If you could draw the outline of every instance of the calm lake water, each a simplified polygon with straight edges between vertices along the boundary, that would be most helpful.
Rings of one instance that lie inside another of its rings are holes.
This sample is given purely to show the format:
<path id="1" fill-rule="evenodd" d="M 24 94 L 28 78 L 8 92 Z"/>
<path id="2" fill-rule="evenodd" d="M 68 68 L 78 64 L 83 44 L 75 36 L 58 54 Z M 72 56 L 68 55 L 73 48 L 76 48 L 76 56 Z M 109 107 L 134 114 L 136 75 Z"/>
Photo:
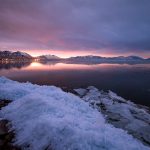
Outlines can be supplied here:
<path id="1" fill-rule="evenodd" d="M 18 80 L 16 81 L 24 82 L 28 81 L 36 84 L 45 85 L 54 85 L 59 87 L 76 88 L 94 86 L 105 91 L 110 90 L 127 99 L 129 99 L 137 103 L 146 105 L 150 107 L 150 64 L 136 64 L 132 65 L 126 64 L 95 64 L 91 65 L 83 64 L 67 64 L 58 62 L 51 62 L 43 64 L 36 62 L 31 63 L 11 64 L 0 64 L 0 76 L 5 76 L 13 80 Z"/>

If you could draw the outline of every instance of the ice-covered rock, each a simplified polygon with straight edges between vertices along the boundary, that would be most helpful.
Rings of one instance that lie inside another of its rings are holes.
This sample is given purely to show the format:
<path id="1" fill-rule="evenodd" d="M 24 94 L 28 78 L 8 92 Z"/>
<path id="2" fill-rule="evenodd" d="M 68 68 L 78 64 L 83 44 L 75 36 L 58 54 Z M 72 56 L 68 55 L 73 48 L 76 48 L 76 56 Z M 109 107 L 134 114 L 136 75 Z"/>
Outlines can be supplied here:
<path id="1" fill-rule="evenodd" d="M 12 127 L 16 134 L 15 144 L 20 146 L 26 150 L 48 150 L 52 149 L 57 150 L 150 150 L 150 148 L 142 144 L 139 140 L 135 139 L 125 131 L 121 129 L 116 128 L 109 124 L 105 122 L 103 115 L 96 110 L 90 107 L 88 103 L 85 102 L 78 97 L 70 93 L 66 93 L 59 88 L 52 86 L 44 86 L 34 85 L 30 83 L 21 83 L 10 80 L 2 77 L 0 80 L 0 98 L 5 99 L 9 99 L 14 100 L 3 108 L 0 112 L 0 117 L 11 121 Z M 94 97 L 101 97 L 101 93 L 99 93 L 97 89 L 93 90 L 93 86 L 88 89 L 93 91 L 95 94 L 91 100 L 94 102 Z M 90 101 L 90 93 L 88 92 L 84 99 Z"/>
<path id="2" fill-rule="evenodd" d="M 145 144 L 150 145 L 150 112 L 148 108 L 144 106 L 138 105 L 135 104 L 130 101 L 126 100 L 115 93 L 111 91 L 107 92 L 99 91 L 97 88 L 93 87 L 89 87 L 86 89 L 75 89 L 75 90 L 82 99 L 87 102 L 94 108 L 95 108 L 103 114 L 104 114 L 107 121 L 108 122 L 112 124 L 116 127 L 121 128 L 128 131 L 128 133 L 132 134 L 135 137 L 140 140 Z"/>

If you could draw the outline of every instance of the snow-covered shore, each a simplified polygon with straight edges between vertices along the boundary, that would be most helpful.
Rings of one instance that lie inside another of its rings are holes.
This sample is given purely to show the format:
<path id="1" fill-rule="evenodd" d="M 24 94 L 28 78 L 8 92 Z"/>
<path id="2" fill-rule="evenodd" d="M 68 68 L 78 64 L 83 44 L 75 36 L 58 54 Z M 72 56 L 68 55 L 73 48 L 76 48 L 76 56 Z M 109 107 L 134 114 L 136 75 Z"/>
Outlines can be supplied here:
<path id="1" fill-rule="evenodd" d="M 138 140 L 134 138 L 125 131 L 117 128 L 107 123 L 104 116 L 97 109 L 93 109 L 87 102 L 83 101 L 83 94 L 82 99 L 70 93 L 66 93 L 59 88 L 52 86 L 44 86 L 34 85 L 30 83 L 21 83 L 7 79 L 8 78 L 0 77 L 0 99 L 8 99 L 13 101 L 5 107 L 0 111 L 0 117 L 11 121 L 12 126 L 12 130 L 15 130 L 16 136 L 15 143 L 25 149 L 38 150 L 50 149 L 59 150 L 121 150 L 149 150 L 150 148 L 144 145 Z M 79 93 L 84 92 L 81 89 Z M 112 93 L 110 95 L 114 96 Z M 117 110 L 117 106 L 115 109 Z"/>
<path id="2" fill-rule="evenodd" d="M 145 144 L 146 144 L 150 146 L 150 112 L 148 107 L 136 104 L 119 96 L 111 91 L 106 92 L 102 91 L 100 91 L 96 88 L 91 86 L 85 89 L 79 88 L 81 89 L 75 89 L 78 95 L 92 107 L 95 108 L 103 114 L 107 122 L 108 122 L 114 125 L 115 127 L 124 129 L 125 130 L 136 138 L 143 142 Z"/>

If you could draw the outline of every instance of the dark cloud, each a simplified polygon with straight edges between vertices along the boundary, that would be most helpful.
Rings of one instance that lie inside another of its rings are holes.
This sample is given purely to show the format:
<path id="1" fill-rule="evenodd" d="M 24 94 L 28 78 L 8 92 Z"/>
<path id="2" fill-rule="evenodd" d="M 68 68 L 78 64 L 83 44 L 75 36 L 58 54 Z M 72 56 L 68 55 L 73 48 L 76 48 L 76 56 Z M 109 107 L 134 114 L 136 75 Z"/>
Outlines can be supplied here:
<path id="1" fill-rule="evenodd" d="M 95 51 L 99 52 L 103 49 L 114 52 L 144 52 L 150 53 L 150 0 L 115 0 L 111 1 L 105 0 L 0 0 L 0 48 L 6 47 L 11 48 L 18 48 L 22 49 L 27 48 L 33 49 L 37 48 L 42 49 L 78 50 Z"/>

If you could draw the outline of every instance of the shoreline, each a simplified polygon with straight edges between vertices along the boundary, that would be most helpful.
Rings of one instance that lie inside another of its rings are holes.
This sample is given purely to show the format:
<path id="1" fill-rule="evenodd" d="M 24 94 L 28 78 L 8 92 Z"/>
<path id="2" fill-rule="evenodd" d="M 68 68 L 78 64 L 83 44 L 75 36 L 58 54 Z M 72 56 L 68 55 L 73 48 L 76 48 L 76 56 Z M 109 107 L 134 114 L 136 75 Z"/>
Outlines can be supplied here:
<path id="1" fill-rule="evenodd" d="M 67 89 L 62 89 L 65 91 L 60 91 L 62 90 L 53 86 L 42 86 L 34 85 L 30 83 L 21 83 L 14 81 L 9 80 L 7 79 L 3 79 L 2 83 L 6 84 L 7 89 L 8 87 L 7 82 L 8 80 L 8 84 L 17 84 L 16 89 L 18 91 L 14 91 L 15 89 L 11 89 L 10 94 L 6 93 L 7 97 L 11 96 L 14 92 L 19 94 L 20 92 L 22 93 L 20 96 L 24 93 L 29 92 L 28 89 L 30 87 L 37 89 L 36 88 L 43 90 L 45 89 L 47 91 L 50 87 L 51 91 L 52 95 L 56 92 L 52 92 L 55 89 L 59 91 L 60 93 L 65 94 L 68 98 L 68 96 L 71 98 L 69 98 L 67 103 L 72 103 L 72 101 L 71 97 L 80 97 L 80 101 L 84 101 L 87 105 L 91 107 L 90 110 L 92 109 L 94 112 L 98 109 L 97 115 L 103 116 L 105 120 L 105 123 L 109 126 L 113 128 L 119 129 L 121 132 L 127 131 L 128 135 L 132 135 L 137 141 L 141 141 L 145 146 L 149 146 L 150 148 L 150 141 L 149 136 L 148 134 L 150 129 L 149 125 L 150 121 L 150 111 L 145 106 L 137 105 L 131 102 L 126 100 L 121 97 L 110 91 L 108 93 L 106 92 L 100 91 L 94 87 L 89 87 L 85 89 L 73 89 L 75 90 Z M 12 129 L 10 125 L 16 123 L 13 121 L 14 122 L 9 121 L 9 124 L 7 119 L 8 118 L 4 116 L 2 123 L 4 127 L 5 133 L 4 135 L 9 135 L 9 141 L 5 138 L 1 139 L 3 143 L 3 147 L 6 148 L 10 146 L 10 147 L 15 148 L 17 148 L 13 150 L 20 150 L 20 147 L 16 146 L 11 142 L 14 141 L 15 134 L 14 136 L 14 131 L 15 130 L 11 131 L 10 128 Z M 13 97 L 13 105 L 10 100 L 1 100 L 0 103 L 0 107 L 5 109 L 3 111 L 3 115 L 6 111 L 10 109 L 15 116 L 15 112 L 13 110 L 15 107 L 14 103 L 18 104 L 20 105 L 15 99 L 19 96 L 16 95 L 17 97 Z M 30 109 L 28 110 L 27 104 L 23 102 L 24 105 L 21 105 L 21 106 L 25 111 L 34 111 L 35 108 L 31 109 L 32 103 L 34 104 L 33 102 L 27 99 L 28 103 L 31 103 Z M 44 100 L 44 104 L 46 102 L 45 101 L 42 96 L 42 95 L 37 94 L 41 97 L 41 101 L 38 95 L 34 97 L 39 99 L 39 104 Z M 40 106 L 36 104 L 39 108 L 43 107 L 41 104 Z M 77 111 L 82 111 L 82 107 L 78 107 L 81 108 Z M 24 89 L 18 89 L 18 85 L 19 86 Z M 47 101 L 48 102 L 51 107 L 51 102 Z M 139 129 L 134 130 L 137 126 Z M 6 109 L 5 106 L 9 106 Z M 142 125 L 146 125 L 146 128 Z M 60 108 L 59 105 L 56 107 Z M 100 120 L 95 119 L 99 122 Z M 92 118 L 92 116 L 94 115 L 90 114 Z M 32 91 L 30 91 L 31 93 L 32 95 Z M 35 98 L 35 102 L 37 101 Z M 9 108 L 13 108 L 12 110 Z M 8 111 L 8 115 L 10 112 Z M 114 134 L 117 134 L 118 130 L 117 132 Z M 17 140 L 19 140 L 18 138 L 17 136 Z M 14 109 L 17 111 L 19 110 Z M 48 109 L 49 111 L 49 106 Z M 12 115 L 11 113 L 10 116 Z M 53 114 L 48 114 L 51 115 Z M 30 114 L 29 117 L 30 119 Z M 122 131 L 120 130 L 123 129 Z"/>

